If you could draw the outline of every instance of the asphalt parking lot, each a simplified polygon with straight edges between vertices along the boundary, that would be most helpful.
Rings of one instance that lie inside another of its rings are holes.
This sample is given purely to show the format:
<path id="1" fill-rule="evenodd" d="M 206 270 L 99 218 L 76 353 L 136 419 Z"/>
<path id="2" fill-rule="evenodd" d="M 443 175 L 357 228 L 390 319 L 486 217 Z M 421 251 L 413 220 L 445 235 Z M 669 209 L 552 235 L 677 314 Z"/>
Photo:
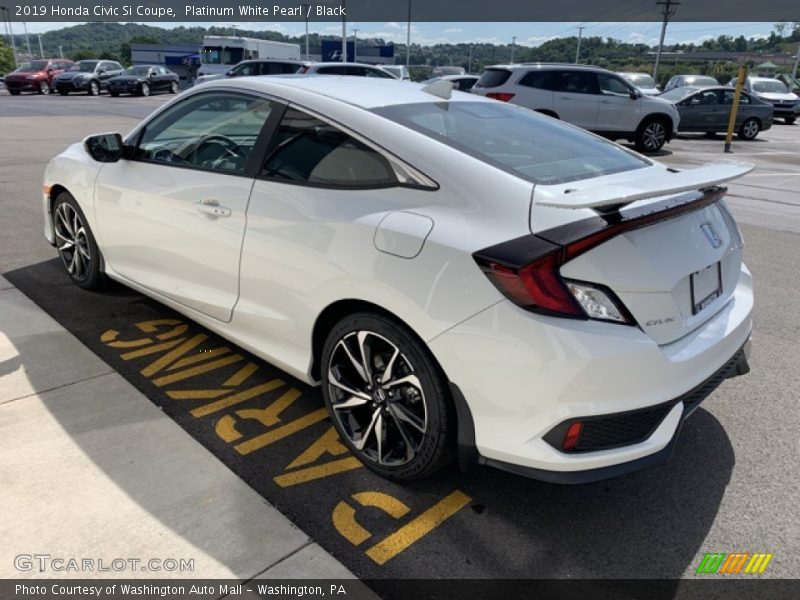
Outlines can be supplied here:
<path id="1" fill-rule="evenodd" d="M 775 557 L 763 577 L 794 578 L 800 565 L 800 529 L 796 499 L 800 494 L 797 391 L 800 386 L 800 312 L 789 293 L 800 269 L 800 151 L 800 125 L 777 124 L 752 143 L 734 141 L 734 155 L 723 155 L 723 137 L 679 136 L 657 158 L 680 168 L 722 158 L 755 162 L 756 171 L 730 186 L 729 201 L 745 235 L 747 263 L 755 276 L 757 297 L 751 374 L 723 383 L 689 420 L 670 464 L 607 482 L 575 487 L 544 484 L 489 469 L 476 469 L 465 475 L 453 467 L 431 480 L 401 488 L 375 477 L 344 452 L 325 416 L 319 393 L 203 330 L 200 326 L 119 285 L 102 294 L 84 292 L 71 284 L 41 234 L 40 182 L 45 163 L 69 144 L 97 131 L 126 131 L 172 95 L 144 98 L 7 96 L 0 96 L 0 208 L 3 214 L 0 242 L 0 272 L 132 383 L 242 479 L 293 520 L 305 532 L 359 576 L 371 578 L 491 577 L 496 578 L 627 577 L 660 578 L 692 577 L 705 552 L 771 552 Z M 182 353 L 163 344 L 169 335 L 189 343 Z"/>

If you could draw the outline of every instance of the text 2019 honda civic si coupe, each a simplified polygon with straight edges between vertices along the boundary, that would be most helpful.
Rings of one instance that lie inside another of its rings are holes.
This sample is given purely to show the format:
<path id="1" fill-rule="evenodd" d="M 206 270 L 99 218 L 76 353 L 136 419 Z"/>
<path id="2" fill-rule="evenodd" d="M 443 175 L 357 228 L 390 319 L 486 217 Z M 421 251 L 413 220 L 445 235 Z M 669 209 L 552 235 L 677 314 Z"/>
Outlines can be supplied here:
<path id="1" fill-rule="evenodd" d="M 426 86 L 371 78 L 278 76 L 224 80 L 198 86 L 162 107 L 126 136 L 100 134 L 70 147 L 48 165 L 44 181 L 45 232 L 75 283 L 92 289 L 108 276 L 164 303 L 304 381 L 321 385 L 325 404 L 343 441 L 369 468 L 386 477 L 404 481 L 429 475 L 457 455 L 464 465 L 477 462 L 548 481 L 574 483 L 594 481 L 667 460 L 683 421 L 723 379 L 747 372 L 753 300 L 751 275 L 742 262 L 742 237 L 724 202 L 721 183 L 749 172 L 750 166 L 724 162 L 679 172 L 577 128 L 523 108 L 453 91 L 447 81 Z"/>

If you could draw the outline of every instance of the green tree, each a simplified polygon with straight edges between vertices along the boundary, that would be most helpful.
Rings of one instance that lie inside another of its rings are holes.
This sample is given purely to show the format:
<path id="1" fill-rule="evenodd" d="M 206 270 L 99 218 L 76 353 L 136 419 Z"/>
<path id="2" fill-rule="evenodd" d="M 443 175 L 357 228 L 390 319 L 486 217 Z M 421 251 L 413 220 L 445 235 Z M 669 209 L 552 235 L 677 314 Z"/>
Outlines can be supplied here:
<path id="1" fill-rule="evenodd" d="M 15 63 L 12 49 L 5 44 L 2 39 L 0 42 L 0 74 L 5 74 L 13 71 L 15 67 Z"/>

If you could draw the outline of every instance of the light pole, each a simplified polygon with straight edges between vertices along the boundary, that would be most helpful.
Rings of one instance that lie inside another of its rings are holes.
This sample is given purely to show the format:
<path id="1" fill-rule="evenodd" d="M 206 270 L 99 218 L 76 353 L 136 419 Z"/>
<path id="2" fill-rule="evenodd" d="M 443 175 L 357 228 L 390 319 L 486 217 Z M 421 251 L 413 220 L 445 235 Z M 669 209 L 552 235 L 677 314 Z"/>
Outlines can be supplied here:
<path id="1" fill-rule="evenodd" d="M 346 24 L 346 1 L 342 0 L 342 5 L 343 9 L 342 14 L 342 47 L 341 51 L 342 57 L 342 63 L 347 62 L 347 47 Z"/>
<path id="2" fill-rule="evenodd" d="M 472 62 L 472 57 L 473 45 L 470 45 L 469 48 L 468 70 L 468 74 L 472 72 L 471 66 Z"/>
<path id="3" fill-rule="evenodd" d="M 357 28 L 353 28 L 354 36 L 354 45 L 353 62 L 357 62 L 357 32 L 360 30 Z"/>
<path id="4" fill-rule="evenodd" d="M 580 60 L 580 50 L 581 46 L 582 32 L 585 27 L 581 25 L 578 29 L 578 33 L 576 53 L 575 64 L 579 64 Z"/>
<path id="5" fill-rule="evenodd" d="M 26 43 L 28 54 L 28 60 L 32 60 L 32 55 L 29 38 L 26 25 L 26 22 L 23 22 L 23 26 Z"/>
<path id="6" fill-rule="evenodd" d="M 407 72 L 410 65 L 410 50 L 411 28 L 411 0 L 408 0 L 408 11 L 407 34 L 407 40 L 406 59 L 405 64 Z"/>
<path id="7" fill-rule="evenodd" d="M 15 70 L 18 65 L 17 58 L 17 52 L 13 30 L 13 28 L 8 10 L 5 6 L 1 7 L 5 17 L 4 17 L 8 24 L 8 29 L 9 31 L 14 59 L 14 64 Z"/>
<path id="8" fill-rule="evenodd" d="M 510 63 L 513 64 L 514 62 L 515 47 L 515 43 L 517 38 L 516 36 L 512 36 L 511 52 L 510 57 Z"/>
<path id="9" fill-rule="evenodd" d="M 793 67 L 792 75 L 793 79 L 797 78 L 798 65 L 800 64 L 800 46 L 799 44 L 798 49 L 796 54 L 795 61 Z"/>
<path id="10" fill-rule="evenodd" d="M 43 44 L 42 46 L 41 34 L 38 34 L 38 38 L 40 54 L 40 58 L 44 59 Z"/>
<path id="11" fill-rule="evenodd" d="M 309 47 L 309 32 L 308 19 L 310 8 L 309 4 L 302 4 L 303 8 L 305 17 L 305 60 L 310 60 Z"/>
<path id="12" fill-rule="evenodd" d="M 63 51 L 63 46 L 61 45 L 59 45 L 59 55 L 62 60 L 64 58 Z"/>

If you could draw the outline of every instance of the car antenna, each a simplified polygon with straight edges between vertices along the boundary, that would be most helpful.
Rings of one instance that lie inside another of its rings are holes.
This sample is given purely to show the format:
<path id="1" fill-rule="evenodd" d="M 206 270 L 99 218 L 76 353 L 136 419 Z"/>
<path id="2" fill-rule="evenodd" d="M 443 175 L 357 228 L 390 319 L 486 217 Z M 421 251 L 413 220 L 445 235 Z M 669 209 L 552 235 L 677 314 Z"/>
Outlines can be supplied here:
<path id="1" fill-rule="evenodd" d="M 453 82 L 446 80 L 438 80 L 422 87 L 421 90 L 422 91 L 447 100 L 451 98 L 453 87 Z"/>

